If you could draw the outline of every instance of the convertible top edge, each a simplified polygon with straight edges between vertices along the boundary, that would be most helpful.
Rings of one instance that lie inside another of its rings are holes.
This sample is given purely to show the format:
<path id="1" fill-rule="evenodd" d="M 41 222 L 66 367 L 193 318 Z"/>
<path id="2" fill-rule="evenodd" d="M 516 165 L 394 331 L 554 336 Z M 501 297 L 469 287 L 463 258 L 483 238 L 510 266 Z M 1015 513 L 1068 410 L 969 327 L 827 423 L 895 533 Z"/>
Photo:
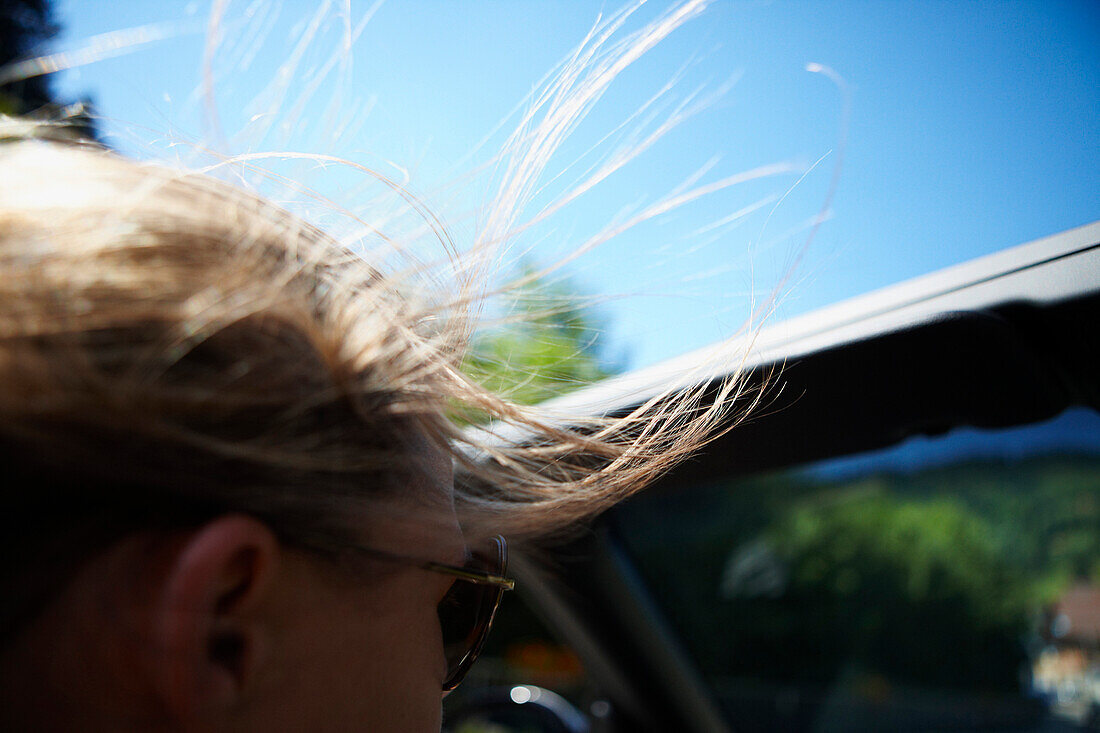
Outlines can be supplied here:
<path id="1" fill-rule="evenodd" d="M 781 363 L 845 343 L 866 340 L 915 326 L 951 313 L 982 310 L 1017 301 L 1045 304 L 1074 299 L 1100 289 L 1100 221 L 1081 226 L 892 285 L 765 327 L 755 334 L 744 334 L 593 385 L 542 404 L 566 421 L 584 416 L 621 413 L 663 393 L 723 379 L 738 372 Z"/>

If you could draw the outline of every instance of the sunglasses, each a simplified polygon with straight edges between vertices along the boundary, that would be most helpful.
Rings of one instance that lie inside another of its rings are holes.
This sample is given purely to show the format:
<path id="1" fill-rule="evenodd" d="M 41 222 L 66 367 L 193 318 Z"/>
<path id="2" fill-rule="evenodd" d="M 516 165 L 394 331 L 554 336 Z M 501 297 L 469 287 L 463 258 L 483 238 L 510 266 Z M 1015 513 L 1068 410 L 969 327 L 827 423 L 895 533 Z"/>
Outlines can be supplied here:
<path id="1" fill-rule="evenodd" d="M 447 667 L 443 691 L 451 691 L 461 682 L 480 653 L 487 637 L 504 591 L 514 589 L 515 581 L 505 576 L 507 565 L 507 546 L 503 537 L 498 535 L 490 540 L 485 551 L 473 551 L 465 564 L 461 566 L 451 565 L 361 548 L 358 552 L 391 561 L 408 564 L 429 571 L 452 576 L 456 579 L 437 606 Z"/>

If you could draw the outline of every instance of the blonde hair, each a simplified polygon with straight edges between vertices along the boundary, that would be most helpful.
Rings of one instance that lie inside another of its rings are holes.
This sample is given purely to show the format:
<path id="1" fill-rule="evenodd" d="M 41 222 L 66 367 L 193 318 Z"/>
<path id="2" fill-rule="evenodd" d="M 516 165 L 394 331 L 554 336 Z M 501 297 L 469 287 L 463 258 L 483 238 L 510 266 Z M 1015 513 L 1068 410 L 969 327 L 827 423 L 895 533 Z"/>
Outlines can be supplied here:
<path id="1" fill-rule="evenodd" d="M 650 402 L 627 415 L 558 423 L 483 389 L 459 370 L 467 335 L 464 318 L 446 317 L 449 303 L 424 304 L 405 292 L 400 277 L 387 277 L 307 223 L 263 199 L 203 175 L 135 162 L 102 149 L 30 139 L 11 141 L 13 122 L 6 120 L 0 154 L 0 335 L 0 435 L 9 465 L 22 466 L 38 487 L 21 489 L 57 502 L 104 508 L 139 505 L 171 515 L 173 507 L 245 512 L 266 520 L 286 539 L 332 551 L 348 538 L 350 507 L 401 497 L 405 474 L 416 469 L 423 436 L 449 452 L 457 469 L 456 504 L 466 531 L 475 536 L 495 531 L 522 538 L 566 526 L 631 494 L 714 436 L 738 383 L 731 381 L 706 405 L 698 392 Z M 498 431 L 461 427 L 450 418 L 471 411 L 514 426 L 509 440 Z"/>
<path id="2" fill-rule="evenodd" d="M 0 121 L 0 400 L 0 456 L 19 479 L 7 488 L 13 515 L 36 518 L 23 526 L 23 539 L 45 526 L 46 545 L 71 532 L 71 548 L 50 551 L 71 558 L 90 544 L 76 529 L 102 525 L 107 538 L 131 527 L 192 522 L 222 512 L 244 512 L 263 520 L 287 542 L 333 554 L 353 543 L 363 515 L 428 498 L 406 495 L 409 475 L 422 469 L 426 439 L 449 456 L 456 470 L 455 504 L 464 532 L 473 540 L 498 532 L 519 540 L 565 528 L 630 495 L 734 425 L 760 392 L 746 388 L 731 357 L 731 376 L 714 383 L 666 391 L 621 414 L 554 417 L 491 392 L 460 369 L 494 249 L 528 225 L 517 219 L 550 155 L 620 70 L 705 6 L 704 0 L 689 0 L 623 40 L 610 41 L 633 8 L 609 16 L 546 84 L 499 155 L 505 173 L 469 257 L 455 268 L 459 280 L 451 289 L 414 287 L 416 272 L 387 270 L 347 250 L 325 232 L 254 194 L 199 173 L 129 160 L 92 144 L 69 141 L 61 128 L 7 118 Z M 767 166 L 676 194 L 582 244 L 578 252 L 675 206 L 746 180 L 787 171 L 788 166 Z M 580 195 L 653 143 L 649 137 L 630 151 L 618 151 L 549 211 Z M 445 242 L 448 236 L 418 202 L 406 198 Z M 678 110 L 655 134 L 668 130 L 683 116 Z"/>

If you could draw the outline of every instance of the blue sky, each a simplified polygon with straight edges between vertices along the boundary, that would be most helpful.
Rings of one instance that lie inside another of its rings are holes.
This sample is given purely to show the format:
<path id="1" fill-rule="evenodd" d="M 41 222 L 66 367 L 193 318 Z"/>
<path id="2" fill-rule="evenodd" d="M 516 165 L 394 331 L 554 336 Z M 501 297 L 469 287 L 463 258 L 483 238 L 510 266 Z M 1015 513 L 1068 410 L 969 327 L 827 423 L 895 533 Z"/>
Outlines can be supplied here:
<path id="1" fill-rule="evenodd" d="M 705 165 L 704 182 L 770 163 L 791 162 L 800 172 L 825 156 L 798 184 L 799 172 L 731 189 L 658 218 L 568 265 L 563 272 L 588 294 L 613 297 L 600 304 L 611 353 L 633 368 L 695 348 L 731 333 L 746 316 L 751 289 L 764 298 L 789 270 L 826 195 L 838 146 L 843 97 L 835 83 L 804 68 L 813 61 L 834 68 L 851 89 L 851 121 L 840 181 L 829 217 L 783 290 L 778 317 L 788 316 L 1100 218 L 1100 4 L 1093 2 L 904 2 L 893 1 L 715 2 L 700 17 L 688 23 L 621 76 L 562 150 L 556 170 L 565 167 L 679 72 L 674 95 L 731 87 L 646 154 L 532 234 L 525 244 L 537 260 L 552 261 L 623 211 L 661 198 Z M 224 132 L 247 126 L 253 132 L 230 142 L 232 152 L 274 149 L 334 154 L 370 164 L 391 160 L 410 170 L 410 187 L 441 210 L 460 242 L 474 234 L 480 189 L 448 186 L 480 159 L 470 152 L 581 39 L 599 15 L 620 5 L 582 2 L 396 0 L 380 5 L 365 26 L 350 57 L 347 84 L 325 89 L 290 132 L 259 134 L 249 105 L 287 56 L 317 3 L 229 3 L 215 87 Z M 198 95 L 208 2 L 68 1 L 56 5 L 65 30 L 60 46 L 74 49 L 96 34 L 162 22 L 170 37 L 66 73 L 62 90 L 93 97 L 117 146 L 143 156 L 170 132 L 189 141 L 209 137 Z M 357 206 L 348 173 L 297 167 L 312 185 L 352 209 Z M 302 68 L 329 58 L 340 34 L 335 12 L 322 29 Z M 786 193 L 778 210 L 767 205 L 734 227 L 709 228 L 731 212 Z M 654 0 L 634 14 L 626 30 L 636 28 L 668 6 Z M 352 4 L 354 22 L 370 14 L 371 3 Z M 498 132 L 481 152 L 503 139 Z"/>

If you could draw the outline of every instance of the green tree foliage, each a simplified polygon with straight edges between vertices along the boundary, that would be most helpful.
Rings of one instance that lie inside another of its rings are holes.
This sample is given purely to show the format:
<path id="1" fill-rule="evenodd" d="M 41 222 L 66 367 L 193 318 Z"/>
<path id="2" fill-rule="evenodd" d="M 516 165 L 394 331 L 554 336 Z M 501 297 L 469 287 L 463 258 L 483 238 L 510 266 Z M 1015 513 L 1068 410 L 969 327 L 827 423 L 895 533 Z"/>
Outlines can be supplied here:
<path id="1" fill-rule="evenodd" d="M 491 390 L 501 393 L 522 404 L 536 404 L 612 375 L 617 369 L 604 358 L 600 325 L 587 310 L 577 289 L 569 282 L 549 282 L 544 278 L 534 278 L 508 295 L 503 311 L 495 324 L 475 334 L 464 367 L 466 372 Z M 535 270 L 529 265 L 522 268 L 520 280 L 531 277 Z"/>
<path id="2" fill-rule="evenodd" d="M 852 501 L 811 502 L 795 509 L 768 533 L 771 546 L 787 569 L 788 579 L 784 597 L 768 605 L 768 612 L 788 620 L 787 633 L 799 637 L 811 648 L 834 647 L 836 660 L 913 684 L 939 684 L 989 690 L 1014 690 L 1018 684 L 1018 670 L 1024 659 L 1019 640 L 1027 628 L 1028 586 L 1003 557 L 990 525 L 955 499 L 912 500 L 877 492 Z"/>
<path id="3" fill-rule="evenodd" d="M 1100 460 L 1096 456 L 1055 453 L 1012 460 L 976 459 L 906 471 L 877 471 L 849 478 L 831 479 L 800 472 L 781 472 L 639 497 L 613 513 L 656 597 L 691 648 L 703 671 L 712 677 L 830 688 L 840 677 L 875 676 L 915 688 L 943 688 L 1004 693 L 1019 689 L 1018 673 L 1025 662 L 1023 640 L 1040 612 L 1075 582 L 1100 579 Z"/>
<path id="4" fill-rule="evenodd" d="M 0 67 L 41 51 L 45 43 L 55 36 L 59 29 L 53 18 L 49 3 L 45 0 L 0 0 Z M 37 109 L 53 101 L 49 76 L 43 75 L 15 81 L 0 87 L 0 113 L 11 114 L 20 114 Z"/>
<path id="5" fill-rule="evenodd" d="M 24 78 L 19 78 L 0 86 L 0 114 L 15 115 L 30 115 L 48 120 L 64 119 L 74 136 L 95 139 L 95 130 L 87 110 L 89 104 L 87 100 L 71 103 L 59 100 L 54 93 L 51 75 L 43 74 Z M 47 44 L 59 33 L 60 27 L 55 20 L 51 3 L 47 0 L 0 0 L 0 68 L 17 61 L 48 51 Z"/>
<path id="6" fill-rule="evenodd" d="M 894 489 L 911 497 L 953 496 L 986 520 L 991 527 L 1003 557 L 1033 582 L 1033 598 L 1044 604 L 1054 601 L 1074 582 L 1100 582 L 1097 565 L 1100 560 L 1100 461 L 1095 457 L 1069 455 L 1034 456 L 1020 461 L 984 462 L 977 461 L 934 469 L 893 479 Z"/>
<path id="7" fill-rule="evenodd" d="M 508 293 L 492 325 L 475 333 L 463 369 L 483 385 L 522 404 L 536 404 L 612 375 L 619 370 L 605 358 L 600 323 L 585 306 L 580 290 L 568 281 L 551 283 L 544 278 L 533 278 L 525 285 Z M 507 663 L 508 652 L 518 644 L 536 644 L 551 650 L 565 651 L 518 594 L 505 594 L 493 633 L 489 638 L 483 656 L 495 659 L 498 665 Z M 584 692 L 585 679 L 581 676 L 570 681 L 553 683 L 555 691 L 577 700 Z M 516 278 L 526 281 L 535 271 L 534 266 L 523 266 Z M 524 669 L 519 681 L 541 683 L 538 678 L 531 679 L 531 670 Z M 464 692 L 461 687 L 449 704 L 461 703 Z M 457 420 L 478 420 L 478 416 L 456 415 Z M 487 666 L 474 668 L 474 679 Z M 476 685 L 467 685 L 464 690 L 478 689 Z"/>

